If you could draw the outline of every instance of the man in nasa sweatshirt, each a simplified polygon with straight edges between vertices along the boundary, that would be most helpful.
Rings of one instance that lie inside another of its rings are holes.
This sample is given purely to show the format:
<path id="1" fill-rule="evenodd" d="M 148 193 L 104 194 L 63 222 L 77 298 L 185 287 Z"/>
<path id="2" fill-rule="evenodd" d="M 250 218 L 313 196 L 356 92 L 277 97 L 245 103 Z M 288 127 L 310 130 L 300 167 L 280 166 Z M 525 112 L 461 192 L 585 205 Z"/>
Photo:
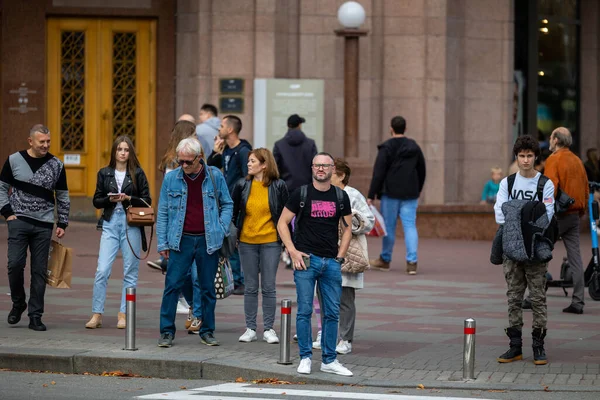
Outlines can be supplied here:
<path id="1" fill-rule="evenodd" d="M 548 364 L 544 348 L 544 338 L 546 334 L 547 312 L 545 286 L 546 282 L 547 262 L 522 262 L 512 260 L 505 255 L 503 262 L 504 273 L 508 288 L 507 293 L 508 303 L 509 326 L 505 331 L 510 340 L 510 349 L 498 358 L 498 362 L 505 363 L 522 359 L 522 336 L 523 318 L 521 305 L 526 288 L 529 287 L 533 314 L 533 327 L 532 336 L 533 342 L 534 364 L 539 365 Z M 516 141 L 513 148 L 513 152 L 517 160 L 519 171 L 512 177 L 505 177 L 501 182 L 496 202 L 494 207 L 496 222 L 502 226 L 505 222 L 505 215 L 502 209 L 504 203 L 512 201 L 541 201 L 545 205 L 548 221 L 551 221 L 554 213 L 554 186 L 550 180 L 534 169 L 535 160 L 540 156 L 539 142 L 531 136 L 521 136 Z M 541 178 L 546 181 L 542 190 L 538 190 L 538 182 Z"/>

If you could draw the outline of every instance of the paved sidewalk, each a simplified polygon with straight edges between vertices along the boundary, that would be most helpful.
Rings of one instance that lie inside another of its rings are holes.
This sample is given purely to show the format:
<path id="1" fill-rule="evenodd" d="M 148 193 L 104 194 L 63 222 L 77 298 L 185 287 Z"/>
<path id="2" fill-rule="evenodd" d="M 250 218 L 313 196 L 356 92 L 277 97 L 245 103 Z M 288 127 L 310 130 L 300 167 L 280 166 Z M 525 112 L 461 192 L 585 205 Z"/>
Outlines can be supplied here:
<path id="1" fill-rule="evenodd" d="M 0 276 L 0 368 L 43 370 L 72 373 L 97 372 L 119 370 L 144 376 L 221 379 L 226 380 L 276 377 L 297 382 L 328 382 L 397 387 L 412 387 L 422 383 L 425 387 L 530 390 L 600 390 L 600 303 L 591 300 L 586 292 L 585 315 L 573 315 L 560 312 L 570 303 L 559 288 L 548 291 L 549 326 L 546 348 L 550 363 L 545 366 L 533 366 L 530 337 L 531 313 L 525 312 L 524 361 L 507 364 L 496 363 L 496 357 L 506 350 L 508 342 L 503 331 L 507 321 L 506 311 L 505 284 L 500 267 L 489 264 L 490 243 L 425 239 L 420 240 L 419 274 L 411 278 L 404 274 L 404 243 L 398 240 L 391 272 L 368 271 L 365 276 L 366 288 L 357 292 L 357 322 L 353 352 L 338 359 L 354 372 L 354 378 L 345 378 L 319 372 L 320 350 L 313 353 L 313 375 L 297 375 L 298 352 L 296 344 L 292 344 L 292 366 L 278 365 L 279 347 L 261 341 L 248 344 L 236 342 L 244 330 L 243 296 L 234 296 L 217 302 L 217 337 L 221 343 L 220 348 L 201 345 L 199 337 L 180 330 L 171 349 L 157 348 L 158 320 L 164 276 L 141 264 L 137 295 L 137 352 L 123 351 L 125 331 L 116 329 L 116 317 L 120 300 L 122 265 L 120 258 L 116 261 L 108 288 L 106 311 L 101 329 L 87 330 L 83 327 L 91 315 L 91 297 L 100 235 L 93 224 L 73 223 L 62 243 L 75 249 L 73 286 L 71 290 L 47 289 L 44 319 L 48 332 L 37 332 L 27 329 L 27 316 L 17 326 L 9 326 L 5 319 L 11 307 L 6 269 Z M 476 357 L 476 381 L 462 382 L 463 320 L 470 317 L 477 320 Z M 278 276 L 278 301 L 285 298 L 296 299 L 292 272 L 281 267 Z M 559 241 L 550 270 L 557 277 L 565 247 Z M 3 223 L 0 227 L 0 260 L 6 261 L 7 229 Z M 584 236 L 582 246 L 586 264 L 591 253 L 589 236 Z M 379 240 L 369 238 L 371 256 L 376 257 L 381 246 Z M 185 315 L 178 315 L 177 326 L 183 330 Z M 279 315 L 274 328 L 279 332 Z M 259 311 L 259 339 L 262 333 Z"/>

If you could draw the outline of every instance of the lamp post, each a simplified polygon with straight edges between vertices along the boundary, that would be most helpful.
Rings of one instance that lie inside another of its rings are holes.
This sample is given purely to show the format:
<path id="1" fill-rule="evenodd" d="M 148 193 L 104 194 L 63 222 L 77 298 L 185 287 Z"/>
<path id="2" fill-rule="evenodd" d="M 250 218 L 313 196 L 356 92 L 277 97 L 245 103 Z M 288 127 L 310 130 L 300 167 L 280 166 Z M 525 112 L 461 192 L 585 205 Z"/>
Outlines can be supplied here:
<path id="1" fill-rule="evenodd" d="M 359 78 L 359 37 L 367 35 L 368 31 L 363 29 L 359 29 L 364 22 L 365 18 L 365 11 L 361 4 L 354 1 L 348 1 L 341 5 L 337 14 L 339 22 L 345 28 L 335 30 L 336 35 L 344 37 L 344 121 L 344 157 L 358 157 L 358 100 Z"/>

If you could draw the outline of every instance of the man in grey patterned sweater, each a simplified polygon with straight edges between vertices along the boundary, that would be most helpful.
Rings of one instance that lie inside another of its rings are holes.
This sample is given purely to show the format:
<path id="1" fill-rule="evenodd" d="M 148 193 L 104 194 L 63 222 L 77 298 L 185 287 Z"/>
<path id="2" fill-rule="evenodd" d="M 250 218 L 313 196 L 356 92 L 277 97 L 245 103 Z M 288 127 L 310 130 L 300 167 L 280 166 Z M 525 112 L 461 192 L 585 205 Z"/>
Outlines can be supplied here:
<path id="1" fill-rule="evenodd" d="M 30 319 L 29 328 L 36 331 L 45 331 L 46 327 L 41 320 L 44 309 L 44 299 L 49 250 L 55 221 L 55 204 L 58 217 L 56 232 L 58 238 L 63 238 L 68 222 L 70 203 L 66 175 L 63 164 L 59 159 L 49 153 L 50 141 L 50 132 L 45 126 L 38 124 L 31 128 L 28 139 L 29 149 L 11 154 L 6 161 L 0 173 L 0 212 L 7 222 L 8 228 L 8 275 L 13 305 L 8 317 L 8 324 L 16 324 L 20 321 L 22 313 L 27 309 L 26 296 L 24 289 L 24 273 L 28 246 L 31 254 L 31 283 L 28 315 Z"/>

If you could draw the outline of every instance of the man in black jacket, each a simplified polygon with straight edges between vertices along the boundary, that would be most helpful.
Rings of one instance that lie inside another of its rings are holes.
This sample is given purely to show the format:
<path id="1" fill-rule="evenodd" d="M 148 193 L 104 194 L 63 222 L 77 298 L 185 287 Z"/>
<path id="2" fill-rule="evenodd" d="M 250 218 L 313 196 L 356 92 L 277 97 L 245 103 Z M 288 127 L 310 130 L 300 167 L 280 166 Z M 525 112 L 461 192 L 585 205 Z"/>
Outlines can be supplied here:
<path id="1" fill-rule="evenodd" d="M 317 148 L 314 140 L 310 139 L 303 133 L 301 129 L 305 119 L 296 114 L 292 114 L 288 119 L 288 131 L 284 137 L 276 142 L 274 146 L 273 153 L 282 180 L 284 180 L 288 188 L 288 192 L 291 193 L 297 188 L 301 186 L 312 182 L 311 164 L 313 159 L 317 153 Z"/>
<path id="2" fill-rule="evenodd" d="M 409 275 L 415 275 L 417 271 L 417 262 L 418 234 L 416 226 L 416 215 L 419 197 L 424 185 L 426 173 L 426 169 L 424 157 L 420 147 L 414 140 L 405 136 L 406 122 L 402 116 L 396 116 L 391 121 L 391 127 L 390 131 L 392 138 L 379 145 L 367 201 L 371 206 L 377 195 L 381 200 L 381 212 L 385 222 L 387 234 L 383 239 L 381 252 L 379 258 L 371 261 L 371 267 L 389 272 L 395 238 L 397 218 L 400 217 L 404 233 L 406 249 L 406 270 Z"/>

